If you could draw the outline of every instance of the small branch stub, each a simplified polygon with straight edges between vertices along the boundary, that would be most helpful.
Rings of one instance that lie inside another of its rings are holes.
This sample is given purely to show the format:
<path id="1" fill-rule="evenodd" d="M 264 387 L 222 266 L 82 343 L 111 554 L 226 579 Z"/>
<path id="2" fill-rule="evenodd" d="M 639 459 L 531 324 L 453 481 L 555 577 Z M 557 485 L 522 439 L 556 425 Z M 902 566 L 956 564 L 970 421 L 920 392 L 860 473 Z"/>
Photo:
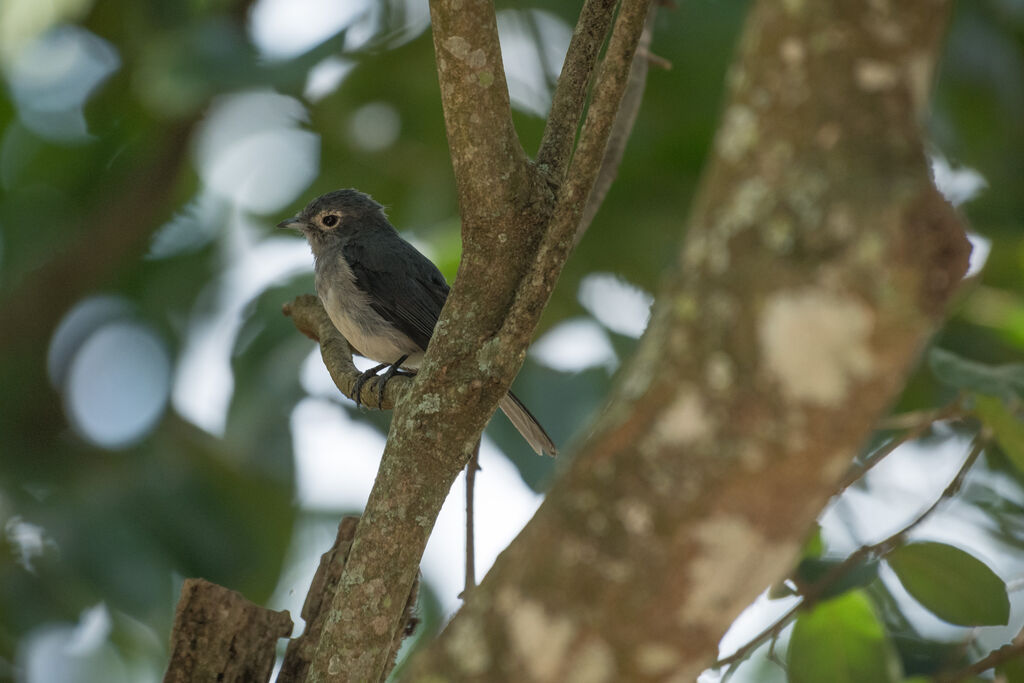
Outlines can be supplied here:
<path id="1" fill-rule="evenodd" d="M 255 605 L 238 593 L 201 579 L 186 579 L 183 585 L 171 637 L 171 657 L 163 683 L 190 683 L 196 681 L 221 681 L 225 683 L 264 683 L 269 681 L 275 659 L 276 640 L 291 635 L 293 624 L 287 611 L 278 612 Z"/>

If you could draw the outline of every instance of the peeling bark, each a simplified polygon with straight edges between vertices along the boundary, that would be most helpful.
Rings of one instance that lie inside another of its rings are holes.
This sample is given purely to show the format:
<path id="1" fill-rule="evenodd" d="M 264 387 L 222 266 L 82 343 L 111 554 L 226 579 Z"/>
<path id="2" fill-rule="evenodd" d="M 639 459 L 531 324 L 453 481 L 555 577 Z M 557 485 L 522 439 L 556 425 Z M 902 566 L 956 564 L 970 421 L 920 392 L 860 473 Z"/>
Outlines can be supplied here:
<path id="1" fill-rule="evenodd" d="M 238 593 L 200 579 L 185 579 L 177 608 L 171 639 L 171 656 L 163 683 L 190 683 L 196 681 L 222 681 L 226 683 L 264 683 L 269 680 L 275 660 L 275 646 L 278 639 L 289 637 L 293 624 L 287 611 L 276 612 L 251 603 Z"/>

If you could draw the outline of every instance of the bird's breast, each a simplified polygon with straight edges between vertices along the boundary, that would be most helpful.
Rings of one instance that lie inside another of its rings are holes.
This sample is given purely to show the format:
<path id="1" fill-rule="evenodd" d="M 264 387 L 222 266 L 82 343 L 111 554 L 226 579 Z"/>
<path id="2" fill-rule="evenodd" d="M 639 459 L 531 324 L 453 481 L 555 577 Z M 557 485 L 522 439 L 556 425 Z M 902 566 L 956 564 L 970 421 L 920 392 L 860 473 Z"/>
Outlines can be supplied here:
<path id="1" fill-rule="evenodd" d="M 364 356 L 377 362 L 392 363 L 406 355 L 410 356 L 402 367 L 417 368 L 424 354 L 416 343 L 373 309 L 370 296 L 356 286 L 354 275 L 343 258 L 339 257 L 331 263 L 325 263 L 323 259 L 318 259 L 315 282 L 318 295 L 329 317 L 342 336 Z"/>

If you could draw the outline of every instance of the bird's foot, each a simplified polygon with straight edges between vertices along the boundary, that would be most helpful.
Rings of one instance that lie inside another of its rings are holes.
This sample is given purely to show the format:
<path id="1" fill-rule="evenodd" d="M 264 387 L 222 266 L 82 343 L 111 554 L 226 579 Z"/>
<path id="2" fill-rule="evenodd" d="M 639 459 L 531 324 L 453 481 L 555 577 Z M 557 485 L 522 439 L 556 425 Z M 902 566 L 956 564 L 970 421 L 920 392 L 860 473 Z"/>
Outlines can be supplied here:
<path id="1" fill-rule="evenodd" d="M 402 370 L 400 366 L 407 360 L 408 355 L 404 355 L 394 363 L 393 363 L 383 375 L 378 376 L 377 380 L 378 402 L 378 408 L 382 410 L 383 406 L 384 391 L 387 383 L 393 377 L 397 375 L 412 376 L 416 372 Z"/>
<path id="2" fill-rule="evenodd" d="M 376 377 L 378 372 L 383 368 L 387 367 L 388 363 L 382 363 L 363 372 L 357 380 L 356 380 L 353 391 L 353 398 L 357 407 L 364 404 L 361 400 L 361 391 L 366 382 L 372 377 Z"/>

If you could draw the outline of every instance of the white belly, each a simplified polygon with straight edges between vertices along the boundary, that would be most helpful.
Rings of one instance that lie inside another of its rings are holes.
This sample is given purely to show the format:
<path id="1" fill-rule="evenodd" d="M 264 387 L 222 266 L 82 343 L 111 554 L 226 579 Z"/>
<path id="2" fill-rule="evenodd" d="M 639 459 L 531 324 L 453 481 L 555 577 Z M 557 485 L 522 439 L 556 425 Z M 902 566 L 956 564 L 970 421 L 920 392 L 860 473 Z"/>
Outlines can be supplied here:
<path id="1" fill-rule="evenodd" d="M 331 320 L 342 336 L 364 356 L 379 363 L 393 363 L 406 355 L 410 356 L 401 367 L 418 368 L 424 353 L 410 338 L 388 323 L 371 307 L 367 296 L 356 288 L 351 273 L 337 273 L 330 283 L 323 282 L 318 276 L 316 283 L 318 294 Z M 344 275 L 348 275 L 348 282 L 344 281 Z"/>

